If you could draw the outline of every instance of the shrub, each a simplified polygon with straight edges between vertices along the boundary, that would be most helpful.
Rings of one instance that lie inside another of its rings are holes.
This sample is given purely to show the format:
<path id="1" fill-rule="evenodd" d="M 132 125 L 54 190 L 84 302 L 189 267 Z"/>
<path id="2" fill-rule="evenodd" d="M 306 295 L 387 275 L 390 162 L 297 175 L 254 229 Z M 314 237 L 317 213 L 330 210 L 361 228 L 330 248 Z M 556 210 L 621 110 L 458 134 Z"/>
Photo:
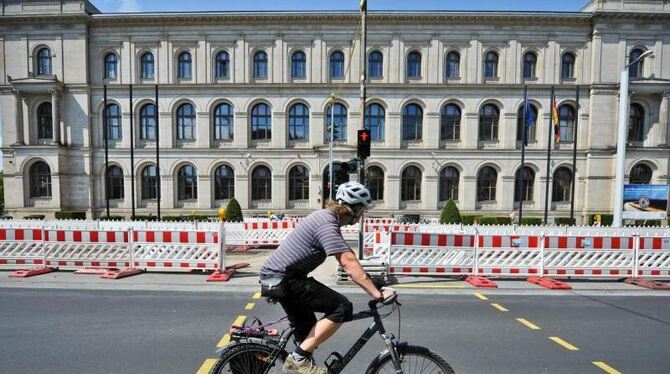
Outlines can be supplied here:
<path id="1" fill-rule="evenodd" d="M 137 221 L 155 221 L 157 220 L 157 216 L 153 215 L 135 215 L 134 220 Z"/>
<path id="2" fill-rule="evenodd" d="M 55 217 L 56 219 L 65 220 L 71 219 L 76 220 L 85 220 L 86 218 L 86 212 L 78 211 L 60 211 L 55 213 Z"/>
<path id="3" fill-rule="evenodd" d="M 569 217 L 557 217 L 555 220 L 556 224 L 559 225 L 575 225 L 576 223 L 576 221 L 573 217 L 572 221 Z"/>
<path id="4" fill-rule="evenodd" d="M 170 222 L 180 222 L 184 220 L 183 217 L 184 216 L 162 216 L 161 220 L 163 221 Z"/>
<path id="5" fill-rule="evenodd" d="M 537 226 L 542 224 L 542 219 L 540 218 L 530 217 L 526 217 L 522 219 L 521 224 L 521 225 L 528 226 Z"/>
<path id="6" fill-rule="evenodd" d="M 243 222 L 243 216 L 240 205 L 234 197 L 228 203 L 226 207 L 225 217 L 225 221 L 230 222 Z"/>
<path id="7" fill-rule="evenodd" d="M 461 223 L 461 217 L 458 208 L 453 200 L 449 199 L 443 208 L 441 214 L 440 220 L 440 224 L 456 224 Z"/>
<path id="8" fill-rule="evenodd" d="M 479 218 L 479 223 L 483 225 L 510 225 L 512 220 L 508 217 L 483 216 Z"/>
<path id="9" fill-rule="evenodd" d="M 45 219 L 45 215 L 27 215 L 29 216 L 24 216 L 23 219 L 32 220 L 43 220 Z"/>
<path id="10" fill-rule="evenodd" d="M 496 223 L 500 225 L 511 225 L 512 223 L 512 221 L 510 217 L 495 217 L 496 219 Z"/>
<path id="11" fill-rule="evenodd" d="M 478 220 L 483 216 L 479 215 L 461 215 L 461 223 L 465 225 L 473 225 L 475 220 Z"/>
<path id="12" fill-rule="evenodd" d="M 125 217 L 123 216 L 115 215 L 112 215 L 108 216 L 101 216 L 99 219 L 99 220 L 104 221 L 121 221 L 125 220 Z"/>

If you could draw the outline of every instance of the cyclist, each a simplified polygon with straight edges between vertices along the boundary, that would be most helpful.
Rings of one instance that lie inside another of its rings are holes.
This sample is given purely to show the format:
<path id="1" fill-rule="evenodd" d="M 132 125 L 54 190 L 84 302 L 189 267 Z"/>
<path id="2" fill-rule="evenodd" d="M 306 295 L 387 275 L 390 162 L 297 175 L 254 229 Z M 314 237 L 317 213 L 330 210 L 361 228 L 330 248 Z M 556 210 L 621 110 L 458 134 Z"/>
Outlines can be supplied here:
<path id="1" fill-rule="evenodd" d="M 286 238 L 261 267 L 260 276 L 265 295 L 279 301 L 295 330 L 295 337 L 297 344 L 295 351 L 287 357 L 283 369 L 285 374 L 326 374 L 328 370 L 316 366 L 312 356 L 315 349 L 333 335 L 343 323 L 351 320 L 353 312 L 352 303 L 345 297 L 307 275 L 324 262 L 327 256 L 334 256 L 352 280 L 370 295 L 374 299 L 382 299 L 393 295 L 391 290 L 379 291 L 361 265 L 356 256 L 342 236 L 340 227 L 357 223 L 364 211 L 372 205 L 370 192 L 361 183 L 347 182 L 338 188 L 335 201 L 329 200 L 325 209 L 316 211 L 307 216 Z M 324 313 L 324 317 L 317 320 L 314 312 Z"/>

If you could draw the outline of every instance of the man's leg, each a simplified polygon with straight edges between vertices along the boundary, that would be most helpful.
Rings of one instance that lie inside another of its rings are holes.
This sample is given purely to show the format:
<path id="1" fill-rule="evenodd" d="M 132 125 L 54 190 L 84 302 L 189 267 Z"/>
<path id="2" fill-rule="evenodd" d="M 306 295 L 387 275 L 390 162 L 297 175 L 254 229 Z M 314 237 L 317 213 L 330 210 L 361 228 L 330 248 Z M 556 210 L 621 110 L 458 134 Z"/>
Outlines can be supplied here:
<path id="1" fill-rule="evenodd" d="M 337 323 L 332 321 L 327 318 L 322 318 L 317 322 L 309 333 L 309 335 L 304 339 L 300 345 L 301 349 L 308 352 L 313 352 L 320 344 L 324 342 L 328 339 L 338 330 L 342 323 Z"/>

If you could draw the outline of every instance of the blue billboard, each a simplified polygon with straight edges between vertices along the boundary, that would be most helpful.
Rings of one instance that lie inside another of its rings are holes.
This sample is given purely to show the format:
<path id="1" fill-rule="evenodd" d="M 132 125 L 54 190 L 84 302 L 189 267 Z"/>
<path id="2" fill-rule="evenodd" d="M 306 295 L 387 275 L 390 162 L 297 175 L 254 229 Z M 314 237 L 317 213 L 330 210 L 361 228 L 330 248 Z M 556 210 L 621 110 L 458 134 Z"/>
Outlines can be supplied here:
<path id="1" fill-rule="evenodd" d="M 661 220 L 666 218 L 668 207 L 668 198 L 670 191 L 668 185 L 648 185 L 634 184 L 634 185 L 624 185 L 623 202 L 623 209 L 622 218 L 627 219 L 638 219 Z"/>

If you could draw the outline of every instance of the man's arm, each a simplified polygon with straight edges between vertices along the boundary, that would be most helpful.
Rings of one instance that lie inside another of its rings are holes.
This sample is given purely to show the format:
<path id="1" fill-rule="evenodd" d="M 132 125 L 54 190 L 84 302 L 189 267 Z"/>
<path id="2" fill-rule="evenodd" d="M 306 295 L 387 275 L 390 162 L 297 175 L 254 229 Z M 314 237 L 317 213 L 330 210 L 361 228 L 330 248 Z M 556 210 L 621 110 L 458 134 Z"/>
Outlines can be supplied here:
<path id="1" fill-rule="evenodd" d="M 391 295 L 386 295 L 379 291 L 361 265 L 356 256 L 351 250 L 346 252 L 342 252 L 335 255 L 336 258 L 342 267 L 352 280 L 370 295 L 374 299 L 378 299 Z"/>

